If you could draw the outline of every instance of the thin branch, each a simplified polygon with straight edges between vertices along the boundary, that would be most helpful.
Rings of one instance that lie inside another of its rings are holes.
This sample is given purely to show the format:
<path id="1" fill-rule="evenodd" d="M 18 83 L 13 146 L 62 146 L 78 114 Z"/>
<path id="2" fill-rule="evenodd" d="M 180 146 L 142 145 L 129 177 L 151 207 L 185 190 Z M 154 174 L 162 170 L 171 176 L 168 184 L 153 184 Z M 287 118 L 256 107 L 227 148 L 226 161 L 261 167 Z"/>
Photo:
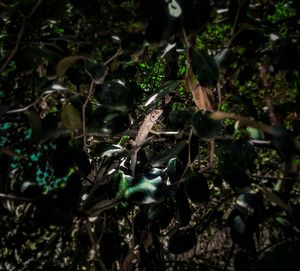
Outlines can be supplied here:
<path id="1" fill-rule="evenodd" d="M 19 48 L 21 40 L 23 36 L 27 21 L 31 18 L 38 8 L 42 2 L 44 0 L 38 0 L 36 4 L 31 11 L 29 15 L 25 18 L 22 26 L 17 36 L 17 39 L 15 45 L 13 49 L 0 69 L 0 73 L 2 73 L 6 67 L 11 61 L 14 56 L 17 52 Z"/>
<path id="2" fill-rule="evenodd" d="M 86 122 L 86 118 L 85 120 L 86 114 L 86 108 L 92 96 L 94 87 L 94 80 L 92 80 L 88 94 L 88 95 L 82 107 L 82 118 L 83 136 L 83 144 L 84 144 L 83 148 L 86 153 L 87 153 L 87 137 Z"/>
<path id="3" fill-rule="evenodd" d="M 92 247 L 95 252 L 96 258 L 96 260 L 100 266 L 102 271 L 107 271 L 107 269 L 103 262 L 102 261 L 100 257 L 100 256 L 95 239 L 93 235 L 90 222 L 87 219 L 86 223 L 86 227 L 90 240 Z"/>
<path id="4" fill-rule="evenodd" d="M 104 65 L 108 65 L 110 62 L 123 53 L 123 52 L 121 48 L 118 49 L 118 50 L 113 56 L 103 63 Z"/>
<path id="5" fill-rule="evenodd" d="M 14 195 L 0 193 L 0 199 L 5 200 L 13 200 L 17 201 L 30 202 L 34 202 L 35 200 L 35 199 L 23 197 L 21 197 Z"/>

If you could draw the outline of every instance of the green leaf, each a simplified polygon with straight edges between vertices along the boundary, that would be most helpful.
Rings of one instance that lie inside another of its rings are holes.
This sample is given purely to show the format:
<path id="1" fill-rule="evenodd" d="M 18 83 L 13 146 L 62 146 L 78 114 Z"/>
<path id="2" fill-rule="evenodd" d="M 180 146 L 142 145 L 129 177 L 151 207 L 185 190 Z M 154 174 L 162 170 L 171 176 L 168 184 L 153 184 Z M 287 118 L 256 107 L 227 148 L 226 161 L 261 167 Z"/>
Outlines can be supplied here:
<path id="1" fill-rule="evenodd" d="M 192 125 L 194 130 L 199 138 L 213 138 L 219 135 L 220 135 L 223 130 L 223 127 L 222 122 L 210 119 L 209 117 L 209 113 L 203 111 L 199 111 L 195 113 L 194 113 L 192 117 Z"/>
<path id="2" fill-rule="evenodd" d="M 105 65 L 101 64 L 93 63 L 89 61 L 85 61 L 85 70 L 86 72 L 96 84 L 101 84 L 103 83 L 108 71 L 108 69 Z"/>
<path id="3" fill-rule="evenodd" d="M 121 198 L 124 196 L 125 192 L 130 186 L 133 180 L 133 177 L 129 176 L 130 175 L 125 175 L 123 171 L 119 170 L 118 173 L 113 176 L 112 181 L 114 184 L 118 184 L 118 191 L 116 196 L 117 198 Z"/>
<path id="4" fill-rule="evenodd" d="M 37 141 L 40 139 L 42 132 L 42 124 L 41 120 L 39 116 L 36 112 L 32 111 L 28 111 L 27 114 L 29 125 L 29 126 L 31 129 L 32 133 L 31 137 L 33 141 Z"/>
<path id="5" fill-rule="evenodd" d="M 167 192 L 166 189 L 166 185 L 163 181 L 161 177 L 151 174 L 147 174 L 139 176 L 138 180 L 133 185 L 126 189 L 126 190 L 124 195 L 127 200 L 128 201 L 137 204 L 147 204 L 156 202 L 160 202 L 164 200 Z"/>
<path id="6" fill-rule="evenodd" d="M 70 104 L 63 104 L 61 112 L 61 118 L 63 126 L 64 127 L 73 131 L 76 130 L 82 129 L 82 120 L 80 114 L 80 112 L 74 107 Z"/>
<path id="7" fill-rule="evenodd" d="M 171 253 L 178 254 L 186 252 L 193 248 L 196 245 L 197 241 L 197 237 L 194 229 L 192 228 L 187 228 L 187 229 L 175 231 L 170 237 L 169 241 L 168 248 Z"/>
<path id="8" fill-rule="evenodd" d="M 173 158 L 169 160 L 167 167 L 167 174 L 171 183 L 179 182 L 185 169 L 182 162 L 176 158 Z"/>
<path id="9" fill-rule="evenodd" d="M 206 51 L 193 48 L 191 48 L 189 54 L 190 54 L 191 62 L 192 69 L 198 80 L 201 86 L 208 87 L 214 87 L 216 84 L 219 78 L 219 70 L 217 65 L 215 61 L 212 56 L 208 55 Z"/>
<path id="10" fill-rule="evenodd" d="M 66 57 L 59 61 L 59 62 L 56 69 L 56 73 L 58 78 L 59 78 L 65 75 L 65 74 L 71 66 L 73 66 L 77 61 L 82 60 L 90 60 L 90 58 L 85 56 L 68 56 L 70 57 Z"/>

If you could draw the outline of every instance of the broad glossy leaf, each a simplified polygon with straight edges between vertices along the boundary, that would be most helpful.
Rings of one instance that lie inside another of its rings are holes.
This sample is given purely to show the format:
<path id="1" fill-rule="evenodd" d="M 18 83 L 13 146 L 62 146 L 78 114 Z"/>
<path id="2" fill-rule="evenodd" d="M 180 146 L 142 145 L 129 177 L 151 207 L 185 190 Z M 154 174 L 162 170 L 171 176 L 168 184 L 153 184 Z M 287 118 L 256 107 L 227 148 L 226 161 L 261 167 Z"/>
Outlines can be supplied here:
<path id="1" fill-rule="evenodd" d="M 122 81 L 116 80 L 112 80 L 114 81 L 107 81 L 97 87 L 96 88 L 94 96 L 100 102 L 102 106 L 108 109 L 115 111 L 126 112 L 132 107 L 134 98 L 134 93 L 121 82 Z"/>
<path id="2" fill-rule="evenodd" d="M 178 182 L 182 177 L 182 175 L 185 169 L 182 162 L 176 158 L 173 158 L 169 160 L 167 167 L 167 172 L 170 182 L 173 183 Z"/>
<path id="3" fill-rule="evenodd" d="M 41 120 L 39 116 L 36 112 L 32 111 L 28 111 L 27 114 L 29 124 L 29 128 L 30 126 L 32 132 L 31 137 L 33 141 L 37 141 L 40 139 L 42 132 L 42 124 Z"/>
<path id="4" fill-rule="evenodd" d="M 178 230 L 175 232 L 170 236 L 168 248 L 171 253 L 178 254 L 186 252 L 191 249 L 196 245 L 197 241 L 197 237 L 194 229 L 192 228 L 188 228 L 183 230 Z"/>
<path id="5" fill-rule="evenodd" d="M 84 56 L 68 56 L 70 57 L 66 57 L 59 61 L 58 65 L 57 66 L 56 73 L 58 77 L 61 77 L 65 75 L 65 74 L 71 66 L 73 66 L 77 61 L 82 60 L 91 60 L 88 57 Z"/>
<path id="6" fill-rule="evenodd" d="M 146 174 L 138 177 L 138 178 L 133 185 L 127 188 L 124 195 L 127 201 L 130 202 L 137 204 L 146 204 L 163 201 L 165 198 L 167 193 L 166 189 L 166 185 L 165 183 L 160 176 L 158 176 L 151 174 Z"/>
<path id="7" fill-rule="evenodd" d="M 193 72 L 196 76 L 201 86 L 206 87 L 214 87 L 216 84 L 219 78 L 219 70 L 217 65 L 215 61 L 212 56 L 208 55 L 206 51 L 193 48 L 191 48 L 189 54 L 190 54 L 191 64 Z"/>
<path id="8" fill-rule="evenodd" d="M 223 126 L 222 122 L 213 120 L 209 118 L 209 114 L 205 112 L 201 111 L 197 111 L 199 112 L 194 113 L 192 117 L 192 125 L 194 130 L 199 138 L 213 138 L 221 134 L 223 130 Z"/>
<path id="9" fill-rule="evenodd" d="M 124 152 L 125 150 L 122 146 L 115 144 L 110 144 L 105 142 L 101 142 L 96 145 L 97 146 L 93 149 L 92 153 L 95 155 L 103 157 L 111 157 L 116 156 Z"/>
<path id="10" fill-rule="evenodd" d="M 70 104 L 63 104 L 61 112 L 61 118 L 63 126 L 64 127 L 73 131 L 76 130 L 82 129 L 82 121 L 80 113 L 75 107 Z"/>
<path id="11" fill-rule="evenodd" d="M 108 68 L 102 64 L 93 63 L 89 61 L 86 61 L 85 64 L 85 70 L 86 72 L 96 84 L 102 84 L 104 81 L 108 71 Z"/>
<path id="12" fill-rule="evenodd" d="M 129 176 L 130 175 L 125 175 L 123 171 L 119 170 L 118 173 L 113 176 L 112 180 L 113 184 L 118 186 L 118 189 L 117 196 L 115 197 L 119 198 L 123 197 L 125 192 L 130 186 L 133 180 L 133 177 Z"/>

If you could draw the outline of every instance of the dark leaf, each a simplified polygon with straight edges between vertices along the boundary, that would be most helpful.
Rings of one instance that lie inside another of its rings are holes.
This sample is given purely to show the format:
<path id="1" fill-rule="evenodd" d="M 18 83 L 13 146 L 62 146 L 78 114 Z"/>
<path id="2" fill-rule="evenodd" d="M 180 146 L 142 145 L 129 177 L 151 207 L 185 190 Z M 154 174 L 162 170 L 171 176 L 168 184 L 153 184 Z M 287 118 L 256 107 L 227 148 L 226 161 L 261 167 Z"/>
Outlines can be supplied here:
<path id="1" fill-rule="evenodd" d="M 241 21 L 239 20 L 245 19 L 248 7 L 249 7 L 249 0 L 239 1 L 241 0 L 230 0 L 229 10 L 228 14 L 230 22 L 233 24 L 237 24 Z"/>
<path id="2" fill-rule="evenodd" d="M 102 237 L 100 241 L 100 248 L 101 258 L 107 267 L 111 267 L 112 264 L 121 257 L 122 249 L 121 244 L 122 240 L 121 236 L 117 233 L 111 232 L 107 232 L 102 235 Z"/>
<path id="3" fill-rule="evenodd" d="M 0 118 L 5 115 L 8 110 L 9 110 L 10 106 L 8 105 L 0 105 Z"/>
<path id="4" fill-rule="evenodd" d="M 192 228 L 182 230 L 178 230 L 175 232 L 170 236 L 168 248 L 171 253 L 178 254 L 183 253 L 191 249 L 196 245 L 197 241 L 195 230 Z"/>
<path id="5" fill-rule="evenodd" d="M 211 10 L 211 5 L 210 0 L 203 0 L 199 1 L 191 0 L 183 0 L 185 1 L 181 1 L 183 12 L 183 21 L 185 29 L 189 31 L 194 30 L 199 30 L 206 23 L 207 23 L 210 18 Z"/>
<path id="6" fill-rule="evenodd" d="M 268 271 L 270 270 L 273 271 L 290 270 L 297 271 L 300 263 L 299 259 L 300 243 L 299 241 L 288 241 L 290 242 L 285 242 L 276 246 L 265 254 L 258 262 L 257 268 L 254 270 L 259 271 Z"/>
<path id="7" fill-rule="evenodd" d="M 185 226 L 188 225 L 191 218 L 192 213 L 188 199 L 187 195 L 186 194 L 185 189 L 183 184 L 181 184 L 178 189 L 177 189 L 175 198 L 176 202 L 176 218 L 179 222 L 181 226 Z"/>
<path id="8" fill-rule="evenodd" d="M 186 186 L 186 190 L 187 194 L 191 201 L 195 203 L 200 203 L 204 204 L 208 203 L 210 195 L 210 192 L 207 181 L 203 174 L 190 170 L 186 175 L 186 183 L 185 181 Z"/>
<path id="9" fill-rule="evenodd" d="M 220 135 L 223 130 L 223 127 L 222 122 L 213 120 L 209 118 L 209 114 L 203 111 L 199 111 L 195 113 L 194 113 L 192 117 L 192 125 L 194 129 L 194 130 L 199 138 L 213 138 L 219 135 Z"/>
<path id="10" fill-rule="evenodd" d="M 107 81 L 105 82 L 101 85 L 97 87 L 96 88 L 94 96 L 100 102 L 102 106 L 108 109 L 115 111 L 126 112 L 132 107 L 134 98 L 134 93 L 128 88 L 120 81 L 116 80 L 112 80 L 114 81 Z"/>
<path id="11" fill-rule="evenodd" d="M 190 56 L 192 69 L 198 80 L 201 86 L 206 87 L 214 87 L 216 84 L 219 78 L 219 70 L 217 65 L 213 57 L 209 55 L 206 51 L 193 48 L 191 48 L 189 52 Z"/>
<path id="12" fill-rule="evenodd" d="M 238 141 L 234 142 L 224 141 L 222 142 L 218 142 L 216 146 L 216 155 L 218 159 L 218 164 L 219 172 L 228 183 L 234 187 L 240 188 L 244 187 L 248 185 L 250 181 L 246 173 L 247 170 L 251 170 L 255 168 L 255 163 L 256 153 L 253 145 L 245 141 Z"/>
<path id="13" fill-rule="evenodd" d="M 173 204 L 170 200 L 168 200 L 159 204 L 154 205 L 149 211 L 148 216 L 148 220 L 153 223 L 157 223 L 160 227 L 161 229 L 165 229 L 171 222 L 174 216 L 175 212 L 174 213 L 175 210 Z"/>
<path id="14" fill-rule="evenodd" d="M 102 64 L 93 63 L 89 61 L 85 61 L 85 70 L 86 72 L 96 84 L 102 84 L 104 81 L 108 71 L 108 68 Z"/>
<path id="15" fill-rule="evenodd" d="M 191 124 L 191 120 L 192 114 L 190 111 L 186 110 L 180 110 L 176 109 L 171 111 L 168 116 L 168 129 L 175 130 L 173 131 L 183 130 L 189 128 Z"/>
<path id="16" fill-rule="evenodd" d="M 29 128 L 30 126 L 32 132 L 31 137 L 33 141 L 37 141 L 40 139 L 42 132 L 42 124 L 41 120 L 39 116 L 36 112 L 32 111 L 28 111 L 27 114 L 29 124 Z"/>
<path id="17" fill-rule="evenodd" d="M 180 140 L 174 147 L 174 145 L 167 147 L 157 154 L 154 161 L 151 164 L 152 167 L 159 167 L 163 165 L 166 165 L 170 159 L 171 159 L 178 156 L 184 149 L 186 147 L 187 143 L 185 140 Z"/>
<path id="18" fill-rule="evenodd" d="M 116 113 L 111 113 L 109 114 L 105 117 L 101 126 L 100 129 L 103 133 L 108 135 L 109 134 L 119 133 L 124 131 L 128 128 L 129 124 L 129 120 L 128 115 L 121 114 L 118 112 L 114 112 Z"/>
<path id="19" fill-rule="evenodd" d="M 151 106 L 151 105 L 156 103 L 166 96 L 170 94 L 170 93 L 175 91 L 179 84 L 179 82 L 177 81 L 168 81 L 163 84 L 163 86 L 157 91 L 159 92 L 155 94 L 151 97 L 148 100 L 145 104 L 146 107 Z"/>

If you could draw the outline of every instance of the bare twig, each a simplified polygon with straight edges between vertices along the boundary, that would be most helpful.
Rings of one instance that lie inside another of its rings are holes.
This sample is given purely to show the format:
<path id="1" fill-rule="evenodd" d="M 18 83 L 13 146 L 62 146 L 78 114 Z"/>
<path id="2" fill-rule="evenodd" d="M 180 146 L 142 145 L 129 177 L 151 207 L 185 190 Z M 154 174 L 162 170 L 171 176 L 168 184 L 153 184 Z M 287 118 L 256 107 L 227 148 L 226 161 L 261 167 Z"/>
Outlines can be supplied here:
<path id="1" fill-rule="evenodd" d="M 88 95 L 82 107 L 82 118 L 83 136 L 83 142 L 84 146 L 83 148 L 86 153 L 87 153 L 87 137 L 86 122 L 85 118 L 86 114 L 86 108 L 92 96 L 94 87 L 94 80 L 92 80 L 88 94 Z"/>
<path id="2" fill-rule="evenodd" d="M 96 258 L 96 260 L 100 266 L 102 271 L 107 271 L 107 269 L 103 262 L 102 261 L 100 257 L 100 256 L 95 239 L 93 235 L 90 222 L 87 219 L 86 222 L 86 227 L 90 240 L 92 247 L 95 252 Z"/>
<path id="3" fill-rule="evenodd" d="M 7 194 L 0 193 L 0 199 L 5 200 L 12 200 L 26 202 L 33 202 L 37 199 L 35 199 L 24 197 L 20 197 L 15 195 Z"/>
<path id="4" fill-rule="evenodd" d="M 14 47 L 0 69 L 0 73 L 2 73 L 6 67 L 11 61 L 14 56 L 17 52 L 19 48 L 21 40 L 23 36 L 24 32 L 27 22 L 33 15 L 36 11 L 42 2 L 44 0 L 38 0 L 28 16 L 24 18 L 24 21 L 22 26 L 17 36 L 17 39 Z"/>
<path id="5" fill-rule="evenodd" d="M 110 62 L 123 53 L 122 49 L 120 47 L 117 52 L 111 57 L 109 59 L 102 64 L 107 65 L 110 63 Z"/>

